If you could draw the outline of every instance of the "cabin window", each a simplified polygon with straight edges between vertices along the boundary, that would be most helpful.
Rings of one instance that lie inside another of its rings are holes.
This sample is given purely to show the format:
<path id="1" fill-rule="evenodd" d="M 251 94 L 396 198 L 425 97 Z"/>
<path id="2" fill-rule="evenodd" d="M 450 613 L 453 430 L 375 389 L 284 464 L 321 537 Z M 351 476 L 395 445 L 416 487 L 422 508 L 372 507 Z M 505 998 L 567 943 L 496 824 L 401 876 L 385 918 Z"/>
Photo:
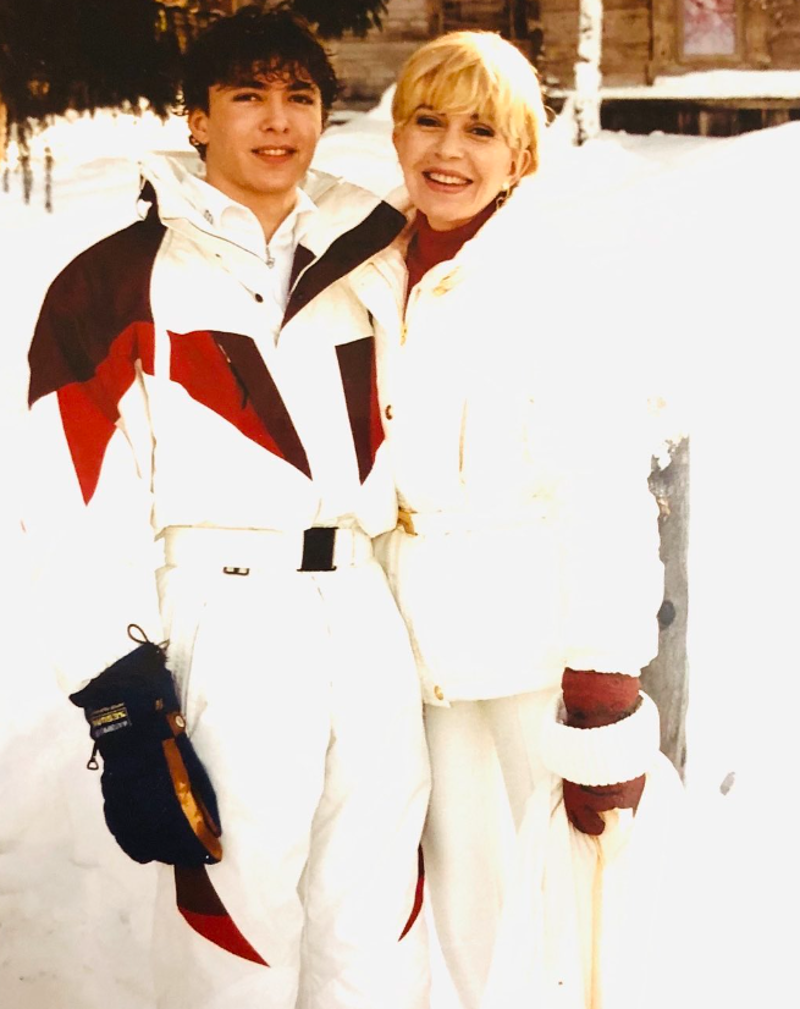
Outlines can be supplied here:
<path id="1" fill-rule="evenodd" d="M 692 58 L 715 57 L 734 57 L 737 53 L 737 0 L 682 0 L 682 44 L 683 56 Z"/>

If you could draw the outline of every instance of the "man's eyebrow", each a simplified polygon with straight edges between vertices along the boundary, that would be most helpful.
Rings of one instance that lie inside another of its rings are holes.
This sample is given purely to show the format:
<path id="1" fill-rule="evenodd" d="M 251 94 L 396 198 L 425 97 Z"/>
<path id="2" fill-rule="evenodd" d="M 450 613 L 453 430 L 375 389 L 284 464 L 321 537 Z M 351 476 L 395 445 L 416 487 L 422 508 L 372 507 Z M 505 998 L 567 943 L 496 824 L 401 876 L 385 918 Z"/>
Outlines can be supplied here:
<path id="1" fill-rule="evenodd" d="M 287 84 L 287 90 L 294 92 L 301 91 L 313 91 L 317 90 L 317 86 L 311 81 L 299 79 L 294 79 Z"/>
<path id="2" fill-rule="evenodd" d="M 228 90 L 249 89 L 263 91 L 268 89 L 271 85 L 272 81 L 266 81 L 255 78 L 250 79 L 244 79 L 225 85 L 220 85 L 220 90 Z M 311 81 L 294 78 L 286 82 L 286 90 L 293 92 L 312 92 L 317 90 L 317 86 Z"/>
<path id="3" fill-rule="evenodd" d="M 229 83 L 218 85 L 219 90 L 231 91 L 243 89 L 266 90 L 267 85 L 262 81 L 255 79 L 240 79 Z"/>

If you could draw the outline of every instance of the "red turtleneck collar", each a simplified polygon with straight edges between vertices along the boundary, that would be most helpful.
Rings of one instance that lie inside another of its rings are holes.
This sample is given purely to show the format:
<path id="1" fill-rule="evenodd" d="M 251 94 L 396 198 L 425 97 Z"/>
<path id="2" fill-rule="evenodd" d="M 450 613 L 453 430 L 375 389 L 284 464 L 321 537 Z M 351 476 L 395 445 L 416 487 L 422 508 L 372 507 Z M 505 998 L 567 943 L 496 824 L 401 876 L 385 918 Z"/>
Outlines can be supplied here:
<path id="1" fill-rule="evenodd" d="M 414 233 L 408 247 L 406 258 L 408 273 L 407 295 L 429 270 L 439 263 L 454 258 L 463 245 L 474 236 L 486 221 L 492 216 L 497 206 L 496 201 L 492 200 L 481 212 L 461 226 L 450 230 L 438 231 L 432 228 L 426 216 L 420 212 L 416 214 Z"/>

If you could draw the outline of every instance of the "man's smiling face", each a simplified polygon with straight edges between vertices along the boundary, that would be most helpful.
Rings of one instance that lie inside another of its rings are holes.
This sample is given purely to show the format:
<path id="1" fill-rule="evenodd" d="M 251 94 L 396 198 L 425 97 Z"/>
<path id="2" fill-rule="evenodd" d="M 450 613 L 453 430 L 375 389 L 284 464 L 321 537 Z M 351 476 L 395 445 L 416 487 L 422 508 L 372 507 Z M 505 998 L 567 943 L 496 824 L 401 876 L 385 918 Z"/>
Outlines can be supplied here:
<path id="1" fill-rule="evenodd" d="M 248 206 L 265 198 L 281 200 L 289 198 L 303 178 L 313 157 L 322 129 L 323 116 L 319 88 L 300 71 L 292 72 L 278 68 L 267 73 L 255 73 L 251 80 L 241 80 L 234 86 L 214 85 L 209 90 L 208 110 L 194 109 L 189 114 L 189 125 L 195 139 L 206 146 L 206 180 L 231 198 Z"/>

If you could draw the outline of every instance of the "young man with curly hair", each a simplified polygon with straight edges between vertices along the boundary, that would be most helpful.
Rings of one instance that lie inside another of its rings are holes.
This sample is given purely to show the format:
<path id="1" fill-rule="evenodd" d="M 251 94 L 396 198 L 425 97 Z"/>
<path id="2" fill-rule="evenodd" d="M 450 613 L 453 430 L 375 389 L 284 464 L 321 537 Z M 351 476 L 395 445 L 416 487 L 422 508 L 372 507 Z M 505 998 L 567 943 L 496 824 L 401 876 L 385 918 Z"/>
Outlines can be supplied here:
<path id="1" fill-rule="evenodd" d="M 246 8 L 211 25 L 186 57 L 184 96 L 191 135 L 205 162 L 205 178 L 195 177 L 175 160 L 154 157 L 143 167 L 142 220 L 81 254 L 51 285 L 31 348 L 31 426 L 37 455 L 27 527 L 42 549 L 53 652 L 64 684 L 85 712 L 102 757 L 106 820 L 123 849 L 139 861 L 164 861 L 156 926 L 157 1005 L 191 1009 L 425 1009 L 428 979 L 418 851 L 429 786 L 419 690 L 410 644 L 370 541 L 396 523 L 396 504 L 377 405 L 373 321 L 342 281 L 347 273 L 393 239 L 406 223 L 402 215 L 373 195 L 308 169 L 338 85 L 326 53 L 306 25 L 285 12 Z"/>

